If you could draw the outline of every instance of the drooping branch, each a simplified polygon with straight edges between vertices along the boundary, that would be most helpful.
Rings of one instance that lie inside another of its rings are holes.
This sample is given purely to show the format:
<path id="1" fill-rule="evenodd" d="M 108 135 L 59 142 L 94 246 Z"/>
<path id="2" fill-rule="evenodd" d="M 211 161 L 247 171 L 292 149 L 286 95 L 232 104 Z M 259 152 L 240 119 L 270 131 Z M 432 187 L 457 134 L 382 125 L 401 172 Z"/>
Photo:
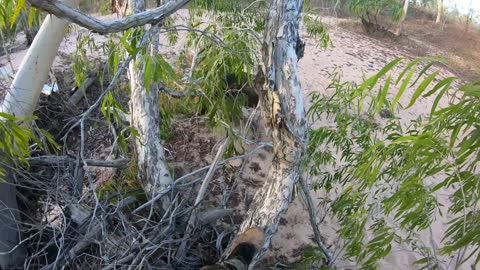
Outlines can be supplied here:
<path id="1" fill-rule="evenodd" d="M 103 34 L 120 32 L 132 28 L 142 26 L 148 24 L 155 24 L 161 21 L 191 1 L 189 0 L 172 0 L 157 8 L 150 10 L 134 14 L 130 16 L 121 19 L 107 20 L 101 20 L 88 15 L 68 6 L 57 0 L 27 0 L 31 5 L 36 8 L 79 25 L 95 32 Z"/>

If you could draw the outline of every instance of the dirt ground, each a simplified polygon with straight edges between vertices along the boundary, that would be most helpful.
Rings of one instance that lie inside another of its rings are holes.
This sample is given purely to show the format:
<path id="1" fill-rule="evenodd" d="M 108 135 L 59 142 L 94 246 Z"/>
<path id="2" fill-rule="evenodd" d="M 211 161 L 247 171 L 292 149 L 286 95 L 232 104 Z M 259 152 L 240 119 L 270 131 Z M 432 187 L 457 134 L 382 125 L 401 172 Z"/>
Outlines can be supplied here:
<path id="1" fill-rule="evenodd" d="M 383 43 L 402 49 L 417 57 L 430 56 L 440 57 L 448 61 L 444 67 L 457 76 L 466 80 L 478 80 L 480 77 L 480 29 L 472 25 L 449 20 L 436 24 L 434 16 L 417 10 L 412 10 L 402 25 L 402 31 L 400 36 L 388 35 L 380 34 L 373 37 L 379 40 Z M 342 21 L 339 25 L 343 28 L 355 33 L 363 35 L 367 35 L 363 29 L 358 19 L 350 18 Z"/>
<path id="2" fill-rule="evenodd" d="M 356 23 L 349 19 L 325 18 L 334 47 L 323 50 L 317 47 L 314 40 L 308 37 L 304 28 L 302 36 L 306 42 L 305 56 L 300 62 L 300 76 L 304 92 L 309 107 L 308 95 L 315 92 L 329 94 L 326 88 L 330 82 L 329 75 L 335 72 L 341 72 L 343 80 L 360 82 L 363 75 L 371 75 L 378 71 L 388 62 L 398 57 L 412 59 L 418 56 L 436 55 L 445 56 L 449 59 L 459 58 L 459 62 L 447 67 L 440 73 L 442 77 L 452 76 L 451 70 L 456 70 L 460 62 L 466 66 L 455 74 L 465 79 L 473 78 L 480 59 L 480 37 L 473 35 L 471 30 L 462 34 L 456 27 L 447 25 L 442 29 L 423 21 L 407 20 L 404 32 L 410 41 L 402 41 L 399 46 L 396 41 L 369 37 L 360 32 Z M 210 163 L 214 154 L 211 150 L 220 138 L 205 127 L 202 121 L 189 122 L 185 120 L 180 120 L 175 123 L 177 137 L 172 141 L 166 143 L 168 158 L 175 170 L 175 175 L 180 176 Z M 212 196 L 210 204 L 220 203 L 214 200 L 225 195 L 223 191 L 227 188 L 232 192 L 226 207 L 232 207 L 236 210 L 232 217 L 233 224 L 240 224 L 255 190 L 261 186 L 266 175 L 272 158 L 268 150 L 263 150 L 247 160 L 243 170 L 227 179 L 224 174 L 218 175 L 211 185 Z M 306 208 L 300 198 L 296 198 L 282 219 L 280 228 L 273 240 L 271 249 L 265 258 L 265 264 L 271 266 L 277 263 L 288 264 L 300 260 L 306 247 L 314 245 L 312 239 L 313 233 L 310 225 Z M 336 233 L 338 227 L 334 218 L 327 215 L 321 224 L 321 230 L 326 242 L 338 257 L 337 265 L 339 269 L 356 269 L 355 263 L 342 259 L 341 242 Z M 415 269 L 413 262 L 419 258 L 418 254 L 402 246 L 397 246 L 389 256 L 382 261 L 380 269 Z M 74 50 L 76 42 L 75 35 L 86 30 L 74 29 L 62 44 L 54 66 L 55 71 L 69 68 L 68 55 Z M 402 122 L 406 124 L 420 115 L 428 114 L 432 99 L 421 98 L 414 106 L 400 115 Z M 423 237 L 437 246 L 440 245 L 440 236 L 445 230 L 445 218 L 439 218 L 430 231 L 424 233 Z M 18 67 L 27 50 L 20 50 L 11 55 L 14 70 Z M 160 52 L 175 58 L 180 45 L 173 47 L 162 44 Z M 448 205 L 447 190 L 438 197 L 443 204 Z M 410 99 L 413 89 L 409 89 L 400 102 L 405 102 Z M 3 55 L 0 59 L 0 68 L 6 68 L 9 64 Z M 313 193 L 314 198 L 317 203 L 327 195 L 320 193 Z M 71 90 L 72 85 L 65 85 L 59 90 L 66 92 Z M 94 35 L 97 42 L 102 42 L 105 37 L 98 35 Z M 100 52 L 95 52 L 90 57 L 98 59 Z M 325 214 L 325 209 L 318 208 L 319 214 Z M 2 85 L 0 97 L 7 89 Z M 457 43 L 451 33 L 457 33 Z M 449 36 L 449 42 L 439 43 Z M 410 44 L 418 44 L 418 48 L 412 48 Z M 198 153 L 192 153 L 191 149 L 199 149 Z M 178 15 L 186 16 L 183 9 Z M 449 258 L 444 258 L 444 263 L 448 264 Z M 419 30 L 417 26 L 421 24 L 425 26 Z M 389 93 L 390 98 L 397 93 L 393 92 Z M 441 104 L 445 105 L 447 101 L 443 100 Z"/>

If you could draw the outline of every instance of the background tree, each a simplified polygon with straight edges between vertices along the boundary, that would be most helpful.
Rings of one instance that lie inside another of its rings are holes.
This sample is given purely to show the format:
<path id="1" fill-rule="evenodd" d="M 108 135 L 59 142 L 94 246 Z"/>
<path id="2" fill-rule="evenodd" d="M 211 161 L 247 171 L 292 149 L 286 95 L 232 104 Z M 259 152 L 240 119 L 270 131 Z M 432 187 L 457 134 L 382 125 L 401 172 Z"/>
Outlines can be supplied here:
<path id="1" fill-rule="evenodd" d="M 443 0 L 437 0 L 437 11 L 436 22 L 437 24 L 441 22 L 443 14 Z"/>
<path id="2" fill-rule="evenodd" d="M 367 33 L 384 32 L 388 30 L 392 24 L 398 21 L 401 17 L 403 13 L 402 5 L 397 2 L 399 1 L 391 0 L 351 0 L 347 2 L 347 7 L 350 12 L 360 18 L 363 26 Z"/>
<path id="3" fill-rule="evenodd" d="M 402 24 L 406 17 L 408 13 L 409 3 L 411 1 L 407 0 L 404 0 L 403 13 L 397 24 L 396 28 L 394 32 L 394 34 L 398 36 L 401 32 L 401 28 Z"/>

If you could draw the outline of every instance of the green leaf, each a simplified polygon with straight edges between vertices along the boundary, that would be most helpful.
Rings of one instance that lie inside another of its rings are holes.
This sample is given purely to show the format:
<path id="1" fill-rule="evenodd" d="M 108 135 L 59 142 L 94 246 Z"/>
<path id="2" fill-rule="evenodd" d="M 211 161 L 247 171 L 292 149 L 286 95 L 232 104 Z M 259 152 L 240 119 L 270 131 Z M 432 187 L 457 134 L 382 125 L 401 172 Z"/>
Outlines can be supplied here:
<path id="1" fill-rule="evenodd" d="M 391 111 L 392 110 L 396 107 L 395 106 L 399 101 L 401 97 L 405 91 L 409 83 L 415 72 L 415 69 L 412 69 L 404 80 L 397 94 L 392 102 L 390 106 Z"/>
<path id="2" fill-rule="evenodd" d="M 387 103 L 386 97 L 389 90 L 390 85 L 391 81 L 391 75 L 389 75 L 384 86 L 379 93 L 379 94 L 376 100 L 376 107 L 375 109 L 376 113 L 379 113 L 383 106 L 383 105 Z"/>
<path id="3" fill-rule="evenodd" d="M 472 83 L 466 84 L 459 87 L 459 89 L 469 96 L 472 96 L 480 98 L 480 82 L 474 82 Z"/>
<path id="4" fill-rule="evenodd" d="M 28 21 L 28 25 L 30 28 L 33 24 L 33 21 L 35 16 L 36 10 L 32 7 L 29 8 Z"/>
<path id="5" fill-rule="evenodd" d="M 427 97 L 432 95 L 433 94 L 439 89 L 445 86 L 450 86 L 452 82 L 456 79 L 458 79 L 455 77 L 449 77 L 442 80 L 438 83 L 435 86 L 432 90 L 426 93 L 423 97 Z"/>
<path id="6" fill-rule="evenodd" d="M 432 118 L 439 103 L 441 99 L 450 88 L 450 83 L 446 85 L 445 85 L 438 95 L 436 97 L 432 105 L 432 107 L 430 113 L 430 120 L 432 120 Z"/>
<path id="7" fill-rule="evenodd" d="M 371 77 L 362 84 L 359 88 L 359 89 L 364 90 L 362 89 L 370 88 L 376 85 L 377 81 L 382 77 L 389 71 L 394 67 L 401 61 L 404 59 L 402 58 L 396 58 L 381 69 L 378 73 Z"/>
<path id="8" fill-rule="evenodd" d="M 425 90 L 438 74 L 439 72 L 440 71 L 436 71 L 425 78 L 414 93 L 411 100 L 409 104 L 405 109 L 407 109 L 414 105 L 414 104 L 416 101 L 422 94 Z"/>
<path id="9" fill-rule="evenodd" d="M 18 0 L 17 4 L 16 2 L 16 7 L 14 11 L 13 15 L 10 22 L 10 27 L 14 27 L 13 26 L 20 13 L 24 7 L 25 5 L 25 0 Z"/>
<path id="10" fill-rule="evenodd" d="M 10 114 L 6 113 L 0 111 L 0 118 L 4 118 L 11 121 L 17 121 L 20 119 L 18 118 L 17 118 L 14 116 Z"/>

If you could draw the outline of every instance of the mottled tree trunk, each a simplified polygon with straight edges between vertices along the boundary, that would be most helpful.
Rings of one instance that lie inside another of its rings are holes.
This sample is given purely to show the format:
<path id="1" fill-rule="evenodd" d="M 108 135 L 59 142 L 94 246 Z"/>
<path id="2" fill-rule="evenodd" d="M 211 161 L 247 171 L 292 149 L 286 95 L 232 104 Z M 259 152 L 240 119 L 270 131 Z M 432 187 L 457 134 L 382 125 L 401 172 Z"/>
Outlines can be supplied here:
<path id="1" fill-rule="evenodd" d="M 148 93 L 144 85 L 144 73 L 143 68 L 144 64 L 141 57 L 137 57 L 136 60 L 130 63 L 128 74 L 131 90 L 130 108 L 131 118 L 131 125 L 138 131 L 138 137 L 136 140 L 136 150 L 138 162 L 138 176 L 147 195 L 152 197 L 173 182 L 166 162 L 164 149 L 159 135 L 160 127 L 158 96 L 158 90 L 153 87 Z M 137 13 L 145 10 L 145 0 L 129 0 L 129 11 Z"/>
<path id="2" fill-rule="evenodd" d="M 301 175 L 301 168 L 308 136 L 305 115 L 304 99 L 298 75 L 298 61 L 303 55 L 304 43 L 300 40 L 299 29 L 299 20 L 303 4 L 303 0 L 273 0 L 269 10 L 264 39 L 264 72 L 268 77 L 267 83 L 263 88 L 260 94 L 262 109 L 267 127 L 271 134 L 274 148 L 274 158 L 264 185 L 255 195 L 246 217 L 240 228 L 240 233 L 244 232 L 250 228 L 261 228 L 265 235 L 264 247 L 258 252 L 250 266 L 251 270 L 269 246 L 272 236 L 276 233 L 281 216 L 287 209 L 292 199 L 292 194 L 294 186 Z"/>
<path id="3" fill-rule="evenodd" d="M 441 22 L 443 10 L 443 0 L 437 0 L 437 13 L 436 22 L 437 24 Z"/>

